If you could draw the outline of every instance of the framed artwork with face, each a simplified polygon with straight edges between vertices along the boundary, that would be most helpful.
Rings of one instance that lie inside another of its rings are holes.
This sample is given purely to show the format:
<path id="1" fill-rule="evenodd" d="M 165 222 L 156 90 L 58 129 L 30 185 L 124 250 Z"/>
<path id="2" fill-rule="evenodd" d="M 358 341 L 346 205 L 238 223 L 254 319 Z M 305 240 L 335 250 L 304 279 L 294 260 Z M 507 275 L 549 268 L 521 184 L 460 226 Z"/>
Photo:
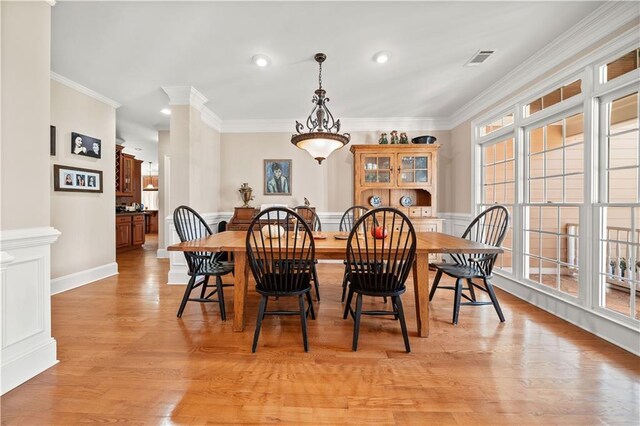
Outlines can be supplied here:
<path id="1" fill-rule="evenodd" d="M 71 134 L 71 153 L 78 155 L 82 155 L 91 157 L 96 158 L 101 158 L 101 140 L 88 136 L 73 132 Z"/>
<path id="2" fill-rule="evenodd" d="M 264 195 L 291 195 L 291 181 L 292 159 L 269 159 L 264 161 Z"/>

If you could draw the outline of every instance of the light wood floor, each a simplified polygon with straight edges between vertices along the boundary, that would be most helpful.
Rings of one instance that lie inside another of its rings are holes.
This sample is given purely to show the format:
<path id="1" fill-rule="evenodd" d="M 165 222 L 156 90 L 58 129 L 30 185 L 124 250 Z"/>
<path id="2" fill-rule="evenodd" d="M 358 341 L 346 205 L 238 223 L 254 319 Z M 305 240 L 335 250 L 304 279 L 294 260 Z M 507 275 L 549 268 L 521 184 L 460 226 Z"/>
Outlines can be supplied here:
<path id="1" fill-rule="evenodd" d="M 317 321 L 309 321 L 310 353 L 303 352 L 297 317 L 267 317 L 256 354 L 250 353 L 258 299 L 252 290 L 248 301 L 249 325 L 244 333 L 233 333 L 231 320 L 221 322 L 217 306 L 189 303 L 181 320 L 175 315 L 184 287 L 166 285 L 168 261 L 155 259 L 155 246 L 118 256 L 120 275 L 52 297 L 53 335 L 57 339 L 59 364 L 1 397 L 2 424 L 34 425 L 97 422 L 120 422 L 128 424 L 282 423 L 289 424 L 546 424 L 637 424 L 640 417 L 640 363 L 637 357 L 532 306 L 497 290 L 508 322 L 500 324 L 492 307 L 463 307 L 458 327 L 451 325 L 452 292 L 439 291 L 431 305 L 431 337 L 424 339 L 416 337 L 412 292 L 403 297 L 410 327 L 412 353 L 405 353 L 398 322 L 378 317 L 364 317 L 358 353 L 351 352 L 352 320 L 341 320 L 340 285 L 342 266 L 335 264 L 320 264 L 322 298 Z M 232 291 L 227 292 L 228 315 L 233 309 Z"/>

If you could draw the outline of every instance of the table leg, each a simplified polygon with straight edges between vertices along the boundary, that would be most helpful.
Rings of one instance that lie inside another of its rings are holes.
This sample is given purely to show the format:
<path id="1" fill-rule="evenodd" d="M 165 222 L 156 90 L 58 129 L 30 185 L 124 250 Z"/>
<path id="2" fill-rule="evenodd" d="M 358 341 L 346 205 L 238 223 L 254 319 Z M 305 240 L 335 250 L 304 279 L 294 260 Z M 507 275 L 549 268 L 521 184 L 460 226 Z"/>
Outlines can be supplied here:
<path id="1" fill-rule="evenodd" d="M 240 332 L 244 330 L 245 321 L 244 313 L 246 305 L 246 297 L 248 285 L 249 270 L 249 266 L 247 261 L 246 252 L 234 252 L 235 275 L 234 276 L 234 315 L 233 330 L 236 332 Z"/>
<path id="2" fill-rule="evenodd" d="M 413 266 L 413 276 L 416 311 L 416 315 L 418 334 L 421 337 L 428 337 L 429 333 L 429 302 L 428 298 L 429 290 L 429 268 L 428 253 L 418 253 L 416 256 L 416 260 Z"/>

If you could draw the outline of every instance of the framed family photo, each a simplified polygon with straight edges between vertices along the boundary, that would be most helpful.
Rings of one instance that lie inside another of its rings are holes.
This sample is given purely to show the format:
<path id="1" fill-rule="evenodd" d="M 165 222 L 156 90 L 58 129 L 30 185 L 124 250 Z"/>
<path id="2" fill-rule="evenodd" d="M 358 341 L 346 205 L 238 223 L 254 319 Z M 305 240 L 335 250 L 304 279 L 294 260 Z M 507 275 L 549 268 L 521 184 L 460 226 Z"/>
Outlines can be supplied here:
<path id="1" fill-rule="evenodd" d="M 269 159 L 264 161 L 264 195 L 291 195 L 291 181 L 292 159 Z"/>
<path id="2" fill-rule="evenodd" d="M 103 181 L 102 183 L 103 172 L 99 170 L 95 170 L 59 165 L 54 165 L 54 191 L 81 192 L 88 192 L 103 193 Z"/>
<path id="3" fill-rule="evenodd" d="M 71 134 L 71 152 L 74 154 L 87 156 L 95 158 L 101 158 L 101 140 L 88 136 L 73 132 Z"/>

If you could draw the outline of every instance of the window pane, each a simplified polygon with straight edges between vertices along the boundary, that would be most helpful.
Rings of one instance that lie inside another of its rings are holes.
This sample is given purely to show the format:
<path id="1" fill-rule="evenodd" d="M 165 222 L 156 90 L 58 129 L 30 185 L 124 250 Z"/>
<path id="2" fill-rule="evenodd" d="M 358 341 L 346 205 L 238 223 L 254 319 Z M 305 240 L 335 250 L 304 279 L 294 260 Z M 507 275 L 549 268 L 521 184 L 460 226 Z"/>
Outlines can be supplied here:
<path id="1" fill-rule="evenodd" d="M 492 204 L 495 202 L 494 191 L 494 186 L 492 185 L 488 185 L 490 186 L 485 186 L 484 193 L 484 203 L 488 204 Z"/>
<path id="2" fill-rule="evenodd" d="M 608 174 L 609 186 L 608 185 L 609 195 L 609 202 L 632 203 L 638 202 L 638 168 L 629 168 L 631 169 L 610 170 Z"/>
<path id="3" fill-rule="evenodd" d="M 530 180 L 529 191 L 529 199 L 531 203 L 544 203 L 544 179 L 536 179 L 534 180 Z"/>
<path id="4" fill-rule="evenodd" d="M 541 230 L 547 232 L 558 233 L 558 207 L 546 207 L 541 207 Z"/>
<path id="5" fill-rule="evenodd" d="M 560 122 L 550 124 L 546 128 L 547 130 L 546 150 L 548 150 L 561 147 L 563 144 L 563 124 L 564 123 Z"/>
<path id="6" fill-rule="evenodd" d="M 608 154 L 609 160 L 609 168 L 623 167 L 628 166 L 638 166 L 639 162 L 638 155 L 638 137 L 639 133 L 638 130 L 611 137 L 609 139 L 609 150 Z"/>
<path id="7" fill-rule="evenodd" d="M 563 87 L 562 90 L 562 99 L 565 100 L 570 98 L 581 93 L 581 80 L 577 80 L 577 81 Z"/>
<path id="8" fill-rule="evenodd" d="M 542 102 L 543 108 L 547 108 L 555 104 L 560 102 L 562 99 L 561 93 L 561 89 L 559 88 L 555 90 L 544 96 L 542 97 L 543 101 Z"/>
<path id="9" fill-rule="evenodd" d="M 570 146 L 565 149 L 565 173 L 569 173 L 582 172 L 584 167 L 584 144 L 578 144 Z"/>
<path id="10" fill-rule="evenodd" d="M 565 145 L 569 145 L 575 143 L 584 141 L 584 135 L 583 114 L 581 113 L 573 116 L 569 117 L 565 120 Z"/>
<path id="11" fill-rule="evenodd" d="M 495 165 L 490 165 L 492 166 L 488 166 L 484 167 L 484 184 L 493 184 L 495 181 Z"/>
<path id="12" fill-rule="evenodd" d="M 505 142 L 500 142 L 495 145 L 495 161 L 503 161 L 505 160 L 506 144 Z"/>
<path id="13" fill-rule="evenodd" d="M 542 152 L 544 149 L 544 132 L 543 128 L 537 128 L 530 131 L 529 152 L 534 153 Z"/>
<path id="14" fill-rule="evenodd" d="M 553 178 L 546 178 L 546 202 L 554 202 L 559 203 L 563 201 L 563 177 L 555 177 Z"/>
<path id="15" fill-rule="evenodd" d="M 545 157 L 546 165 L 546 176 L 561 175 L 563 172 L 563 149 L 556 149 L 558 150 L 548 151 Z"/>
<path id="16" fill-rule="evenodd" d="M 569 175 L 565 177 L 565 202 L 570 203 L 582 203 L 584 198 L 584 190 L 583 186 L 584 182 L 584 176 L 581 174 L 577 175 Z"/>
<path id="17" fill-rule="evenodd" d="M 416 168 L 419 169 L 427 169 L 427 158 L 422 156 L 420 157 L 416 157 Z"/>
<path id="18" fill-rule="evenodd" d="M 495 179 L 496 183 L 501 183 L 505 182 L 506 173 L 505 168 L 505 163 L 499 163 L 495 165 Z"/>
<path id="19" fill-rule="evenodd" d="M 536 230 L 540 230 L 540 219 L 541 213 L 540 211 L 541 207 L 527 207 L 528 218 L 525 226 L 527 229 Z"/>
<path id="20" fill-rule="evenodd" d="M 620 76 L 625 74 L 637 68 L 638 66 L 638 56 L 637 51 L 635 48 L 633 51 L 629 52 L 615 60 L 611 62 L 606 65 L 606 76 L 605 81 L 609 81 Z"/>
<path id="21" fill-rule="evenodd" d="M 495 187 L 495 202 L 499 204 L 504 204 L 505 202 L 505 185 L 503 184 L 496 184 Z"/>
<path id="22" fill-rule="evenodd" d="M 505 180 L 508 181 L 514 181 L 515 179 L 515 169 L 514 171 L 515 166 L 515 162 L 512 160 L 505 163 Z"/>
<path id="23" fill-rule="evenodd" d="M 541 177 L 544 176 L 544 153 L 536 154 L 530 156 L 529 174 L 531 178 Z"/>
<path id="24" fill-rule="evenodd" d="M 611 102 L 610 110 L 610 134 L 614 134 L 631 129 L 638 129 L 638 93 L 636 93 L 617 99 Z"/>
<path id="25" fill-rule="evenodd" d="M 515 184 L 513 183 L 509 183 L 505 185 L 505 198 L 504 203 L 507 204 L 514 204 L 515 202 Z"/>
<path id="26" fill-rule="evenodd" d="M 558 265 L 555 263 L 542 260 L 541 265 L 541 271 L 542 275 L 541 280 L 541 284 L 554 289 L 558 288 Z"/>
<path id="27" fill-rule="evenodd" d="M 491 145 L 489 146 L 485 146 L 483 147 L 484 155 L 484 160 L 485 158 L 484 164 L 491 164 L 495 162 L 495 145 Z"/>

